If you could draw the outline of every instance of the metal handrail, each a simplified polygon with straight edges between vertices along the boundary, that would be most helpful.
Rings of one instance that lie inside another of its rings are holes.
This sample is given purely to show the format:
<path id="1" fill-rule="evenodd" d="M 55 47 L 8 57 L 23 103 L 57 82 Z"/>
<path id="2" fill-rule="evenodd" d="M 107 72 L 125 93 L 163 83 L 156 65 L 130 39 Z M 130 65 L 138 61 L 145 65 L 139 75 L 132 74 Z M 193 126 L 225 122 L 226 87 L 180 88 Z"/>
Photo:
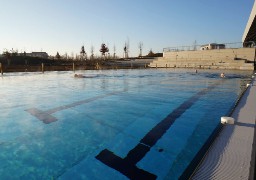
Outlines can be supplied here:
<path id="1" fill-rule="evenodd" d="M 203 45 L 199 45 L 183 46 L 169 47 L 163 48 L 163 52 L 170 52 L 187 51 L 195 51 L 200 50 L 201 47 L 209 44 L 205 44 Z M 246 47 L 255 47 L 255 46 L 256 43 L 254 41 L 252 46 L 247 46 L 247 44 L 252 44 L 251 40 L 250 42 L 239 42 L 225 43 L 221 43 L 219 44 L 223 44 L 225 45 L 225 49 L 232 49 Z"/>

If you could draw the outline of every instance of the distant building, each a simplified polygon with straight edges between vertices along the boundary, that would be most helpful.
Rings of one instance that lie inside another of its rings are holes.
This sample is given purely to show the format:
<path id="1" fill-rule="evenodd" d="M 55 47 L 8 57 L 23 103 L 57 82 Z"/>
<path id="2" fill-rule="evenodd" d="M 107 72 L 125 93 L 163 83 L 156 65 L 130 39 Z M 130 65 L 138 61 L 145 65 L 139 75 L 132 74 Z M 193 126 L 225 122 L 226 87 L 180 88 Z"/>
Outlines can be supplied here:
<path id="1" fill-rule="evenodd" d="M 225 49 L 225 44 L 222 44 L 212 43 L 210 44 L 202 45 L 200 49 L 201 50 L 205 50 L 220 49 Z"/>
<path id="2" fill-rule="evenodd" d="M 50 56 L 45 52 L 33 52 L 29 53 L 26 53 L 26 56 L 37 57 L 43 58 L 47 58 Z"/>

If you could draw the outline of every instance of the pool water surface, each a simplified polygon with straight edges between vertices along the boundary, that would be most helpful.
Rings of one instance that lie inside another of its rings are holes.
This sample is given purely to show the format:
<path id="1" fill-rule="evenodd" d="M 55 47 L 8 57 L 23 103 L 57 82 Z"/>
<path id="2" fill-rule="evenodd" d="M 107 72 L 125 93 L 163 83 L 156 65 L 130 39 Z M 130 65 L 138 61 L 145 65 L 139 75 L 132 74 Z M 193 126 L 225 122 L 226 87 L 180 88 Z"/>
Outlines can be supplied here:
<path id="1" fill-rule="evenodd" d="M 0 119 L 0 179 L 129 179 L 178 179 L 214 130 L 220 122 L 220 117 L 227 115 L 234 106 L 244 86 L 244 82 L 250 74 L 240 71 L 228 71 L 224 79 L 219 77 L 219 71 L 202 70 L 196 73 L 191 70 L 157 69 L 139 70 L 78 71 L 77 74 L 84 74 L 88 78 L 74 78 L 74 72 L 17 73 L 9 73 L 0 78 L 0 94 L 1 98 Z"/>

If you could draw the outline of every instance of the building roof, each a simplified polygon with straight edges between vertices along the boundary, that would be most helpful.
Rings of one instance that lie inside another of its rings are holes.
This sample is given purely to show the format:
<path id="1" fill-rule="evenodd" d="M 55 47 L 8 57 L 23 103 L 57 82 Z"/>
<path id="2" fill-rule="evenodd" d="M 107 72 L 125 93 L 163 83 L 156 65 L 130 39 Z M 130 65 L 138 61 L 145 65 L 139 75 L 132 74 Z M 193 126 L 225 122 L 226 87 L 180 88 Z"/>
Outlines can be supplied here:
<path id="1" fill-rule="evenodd" d="M 254 4 L 249 18 L 247 24 L 242 38 L 242 42 L 255 41 L 256 41 L 256 1 L 254 1 Z"/>
<path id="2" fill-rule="evenodd" d="M 30 52 L 33 54 L 48 54 L 45 52 Z"/>

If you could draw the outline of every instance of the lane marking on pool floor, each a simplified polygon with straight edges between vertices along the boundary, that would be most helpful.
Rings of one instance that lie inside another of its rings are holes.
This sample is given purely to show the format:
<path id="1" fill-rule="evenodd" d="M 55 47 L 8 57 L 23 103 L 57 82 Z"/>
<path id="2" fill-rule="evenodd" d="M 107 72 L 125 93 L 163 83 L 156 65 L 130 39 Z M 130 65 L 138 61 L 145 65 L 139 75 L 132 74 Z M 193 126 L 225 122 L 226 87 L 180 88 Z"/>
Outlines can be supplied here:
<path id="1" fill-rule="evenodd" d="M 87 99 L 80 101 L 76 102 L 66 105 L 60 106 L 52 109 L 46 110 L 48 111 L 43 111 L 39 109 L 35 108 L 31 108 L 24 111 L 26 111 L 30 113 L 30 114 L 36 117 L 41 121 L 42 121 L 46 124 L 48 124 L 54 122 L 58 120 L 58 119 L 50 114 L 63 110 L 71 108 L 77 106 L 94 101 L 100 99 L 110 96 L 115 95 L 126 91 L 128 90 L 124 90 L 122 91 L 117 91 L 101 95 Z"/>
<path id="2" fill-rule="evenodd" d="M 202 90 L 184 102 L 148 132 L 132 150 L 130 150 L 125 158 L 122 158 L 116 155 L 112 152 L 107 149 L 102 150 L 95 158 L 97 159 L 106 165 L 118 171 L 127 177 L 131 179 L 156 179 L 157 177 L 156 175 L 139 168 L 136 165 L 150 150 L 172 125 L 175 121 L 177 119 L 188 109 L 201 97 L 221 83 L 218 82 Z"/>

